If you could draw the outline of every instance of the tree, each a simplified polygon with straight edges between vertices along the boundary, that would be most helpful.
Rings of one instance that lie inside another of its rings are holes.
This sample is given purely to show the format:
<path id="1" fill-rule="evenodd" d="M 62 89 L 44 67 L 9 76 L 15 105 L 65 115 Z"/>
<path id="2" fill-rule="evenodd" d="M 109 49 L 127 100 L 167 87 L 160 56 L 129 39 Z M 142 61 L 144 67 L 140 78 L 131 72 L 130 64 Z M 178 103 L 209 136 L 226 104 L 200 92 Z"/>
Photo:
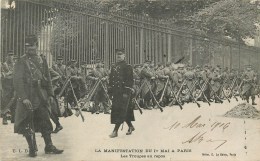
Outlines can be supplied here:
<path id="1" fill-rule="evenodd" d="M 250 1 L 236 0 L 222 0 L 219 2 L 214 3 L 190 17 L 191 27 L 192 28 L 199 30 L 206 35 L 215 37 L 226 36 L 230 37 L 242 43 L 244 38 L 252 38 L 255 36 L 257 19 L 259 12 L 256 5 L 249 2 Z"/>

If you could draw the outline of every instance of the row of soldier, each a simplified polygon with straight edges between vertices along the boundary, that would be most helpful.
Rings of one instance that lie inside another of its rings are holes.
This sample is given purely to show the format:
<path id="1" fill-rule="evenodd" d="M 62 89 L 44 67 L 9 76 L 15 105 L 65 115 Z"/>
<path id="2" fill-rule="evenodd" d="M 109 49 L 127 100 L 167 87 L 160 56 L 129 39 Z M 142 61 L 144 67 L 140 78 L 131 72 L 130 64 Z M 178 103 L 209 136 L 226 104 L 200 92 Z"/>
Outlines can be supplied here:
<path id="1" fill-rule="evenodd" d="M 236 70 L 227 68 L 223 69 L 219 66 L 214 67 L 206 65 L 193 67 L 189 65 L 172 63 L 163 64 L 159 62 L 156 66 L 152 61 L 147 60 L 142 64 L 134 65 L 134 82 L 135 96 L 133 100 L 137 109 L 146 109 L 150 110 L 154 108 L 160 108 L 167 106 L 178 105 L 182 109 L 184 103 L 195 102 L 200 107 L 199 101 L 207 102 L 209 105 L 213 100 L 216 103 L 223 103 L 223 100 L 229 100 L 233 97 L 236 99 L 240 97 L 248 102 L 251 96 L 253 106 L 256 105 L 254 96 L 259 94 L 259 89 L 257 75 L 251 66 L 247 66 L 243 72 Z M 81 68 L 77 68 L 77 62 L 73 59 L 68 66 L 64 65 L 62 56 L 58 56 L 55 64 L 50 68 L 50 72 L 54 89 L 55 95 L 60 97 L 65 96 L 64 102 L 73 108 L 79 101 L 88 98 L 89 103 L 81 109 L 94 113 L 104 112 L 106 114 L 110 114 L 111 102 L 107 90 L 109 70 L 104 67 L 104 63 L 100 60 L 97 60 L 92 68 L 82 65 Z M 3 124 L 7 124 L 7 119 L 10 115 L 12 123 L 14 120 L 14 110 L 15 94 L 12 83 L 12 74 L 14 65 L 17 58 L 14 57 L 13 51 L 9 51 L 6 61 L 2 65 L 2 83 L 3 93 L 1 111 L 3 119 Z M 52 119 L 56 125 L 55 133 L 63 128 L 59 123 L 60 111 L 54 108 L 53 112 Z M 68 116 L 73 113 L 67 107 L 67 113 L 62 115 Z M 72 88 L 65 87 L 66 82 L 70 82 Z M 97 82 L 99 82 L 97 87 Z"/>

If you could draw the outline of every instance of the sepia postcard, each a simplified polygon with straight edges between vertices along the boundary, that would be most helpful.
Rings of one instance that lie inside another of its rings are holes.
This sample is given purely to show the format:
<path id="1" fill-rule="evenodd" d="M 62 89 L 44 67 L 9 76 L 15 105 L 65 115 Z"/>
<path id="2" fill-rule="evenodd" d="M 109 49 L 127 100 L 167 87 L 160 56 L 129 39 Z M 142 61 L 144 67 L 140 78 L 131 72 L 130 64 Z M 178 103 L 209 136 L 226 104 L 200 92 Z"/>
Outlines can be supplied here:
<path id="1" fill-rule="evenodd" d="M 260 1 L 255 0 L 94 0 L 1 0 L 0 96 L 0 161 L 43 161 L 47 160 L 58 161 L 260 161 L 260 87 Z"/>

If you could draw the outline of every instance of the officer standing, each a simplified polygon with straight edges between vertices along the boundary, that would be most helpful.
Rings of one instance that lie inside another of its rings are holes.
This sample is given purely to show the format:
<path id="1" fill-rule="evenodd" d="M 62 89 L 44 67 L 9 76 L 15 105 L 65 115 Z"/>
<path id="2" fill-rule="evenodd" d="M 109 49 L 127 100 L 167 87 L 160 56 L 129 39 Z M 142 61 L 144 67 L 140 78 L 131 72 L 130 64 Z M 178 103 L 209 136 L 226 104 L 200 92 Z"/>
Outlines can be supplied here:
<path id="1" fill-rule="evenodd" d="M 112 138 L 117 137 L 118 135 L 118 130 L 120 126 L 123 122 L 126 122 L 129 128 L 127 133 L 125 134 L 130 135 L 135 129 L 133 125 L 132 125 L 131 121 L 135 121 L 132 101 L 131 101 L 134 91 L 133 86 L 134 82 L 133 75 L 133 70 L 132 66 L 126 63 L 125 58 L 126 57 L 124 49 L 117 49 L 116 52 L 116 64 L 112 66 L 110 75 L 109 76 L 109 86 L 108 91 L 109 95 L 112 99 L 111 120 L 111 124 L 115 124 L 114 130 L 110 136 Z"/>
<path id="2" fill-rule="evenodd" d="M 51 82 L 49 69 L 47 63 L 46 59 L 44 59 L 37 54 L 37 49 L 38 43 L 36 35 L 31 35 L 25 37 L 25 54 L 19 59 L 15 65 L 14 74 L 14 88 L 17 93 L 18 100 L 17 101 L 17 106 L 15 114 L 15 119 L 14 132 L 20 134 L 24 135 L 28 143 L 29 147 L 29 156 L 33 157 L 37 156 L 37 146 L 35 138 L 35 132 L 41 132 L 43 138 L 45 143 L 45 154 L 60 154 L 64 151 L 58 149 L 53 145 L 51 137 L 51 133 L 53 129 L 52 125 L 50 121 L 50 107 L 49 103 L 53 101 L 53 97 L 54 95 Z"/>

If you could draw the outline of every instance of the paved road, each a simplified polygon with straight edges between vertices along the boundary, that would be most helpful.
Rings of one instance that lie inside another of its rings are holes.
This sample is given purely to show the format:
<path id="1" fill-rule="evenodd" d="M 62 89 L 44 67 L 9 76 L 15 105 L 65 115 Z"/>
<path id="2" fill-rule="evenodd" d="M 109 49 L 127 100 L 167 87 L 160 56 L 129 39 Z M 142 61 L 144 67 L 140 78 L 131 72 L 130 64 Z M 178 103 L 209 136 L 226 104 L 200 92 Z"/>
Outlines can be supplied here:
<path id="1" fill-rule="evenodd" d="M 64 129 L 57 134 L 52 134 L 54 145 L 66 151 L 61 155 L 50 155 L 44 154 L 44 143 L 39 133 L 37 134 L 38 152 L 38 156 L 34 159 L 27 157 L 28 153 L 24 149 L 28 147 L 25 139 L 21 136 L 13 133 L 13 125 L 10 124 L 6 126 L 0 125 L 0 160 L 3 161 L 42 161 L 49 160 L 56 161 L 105 160 L 137 160 L 143 158 L 140 160 L 188 160 L 192 159 L 203 160 L 259 160 L 260 158 L 257 153 L 260 148 L 260 120 L 228 118 L 221 116 L 242 101 L 237 102 L 233 99 L 230 104 L 226 101 L 222 104 L 214 104 L 210 105 L 201 102 L 201 109 L 194 104 L 186 104 L 182 111 L 176 106 L 170 107 L 166 107 L 163 112 L 156 110 L 144 110 L 143 116 L 135 110 L 136 120 L 134 123 L 136 130 L 131 136 L 126 136 L 127 126 L 125 123 L 123 129 L 119 131 L 119 137 L 111 139 L 107 136 L 112 132 L 113 125 L 110 125 L 110 115 L 102 114 L 92 114 L 84 112 L 86 121 L 82 122 L 80 117 L 73 116 L 68 118 L 62 118 L 61 121 Z M 119 149 L 134 150 L 130 152 L 111 152 L 111 149 Z M 260 105 L 259 97 L 256 102 Z M 260 111 L 260 106 L 255 107 Z"/>

